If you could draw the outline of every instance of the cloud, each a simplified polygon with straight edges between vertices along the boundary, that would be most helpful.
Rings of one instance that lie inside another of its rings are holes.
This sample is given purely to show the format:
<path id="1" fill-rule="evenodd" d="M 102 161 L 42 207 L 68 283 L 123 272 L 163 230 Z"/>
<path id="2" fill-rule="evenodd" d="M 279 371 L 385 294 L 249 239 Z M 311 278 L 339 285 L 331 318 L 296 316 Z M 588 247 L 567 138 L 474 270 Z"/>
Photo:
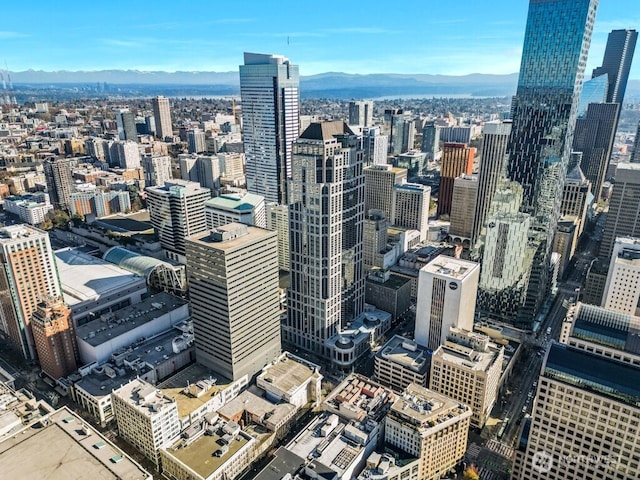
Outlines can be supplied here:
<path id="1" fill-rule="evenodd" d="M 105 45 L 117 47 L 128 48 L 140 47 L 143 43 L 147 43 L 143 41 L 131 41 L 115 39 L 103 39 L 102 41 Z"/>
<path id="2" fill-rule="evenodd" d="M 391 34 L 402 33 L 401 31 L 375 27 L 347 27 L 343 28 L 339 28 L 325 29 L 326 33 L 342 33 L 365 34 Z"/>

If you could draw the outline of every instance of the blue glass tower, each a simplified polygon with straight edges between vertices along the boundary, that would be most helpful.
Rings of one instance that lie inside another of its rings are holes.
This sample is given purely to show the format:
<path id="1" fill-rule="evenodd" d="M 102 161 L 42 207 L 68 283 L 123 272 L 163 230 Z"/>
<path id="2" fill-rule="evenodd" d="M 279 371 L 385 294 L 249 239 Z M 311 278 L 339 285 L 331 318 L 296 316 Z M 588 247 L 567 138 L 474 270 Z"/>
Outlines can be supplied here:
<path id="1" fill-rule="evenodd" d="M 586 65 L 598 0 L 530 0 L 517 92 L 512 105 L 512 128 L 507 147 L 508 159 L 506 173 L 508 180 L 520 185 L 522 194 L 519 210 L 521 214 L 529 217 L 529 234 L 525 253 L 520 259 L 521 264 L 511 266 L 518 275 L 518 283 L 504 288 L 520 292 L 510 296 L 519 299 L 504 320 L 510 320 L 525 328 L 530 327 L 546 295 L 553 274 L 551 246 L 559 214 L 564 180 L 569 160 Z M 504 250 L 487 247 L 485 251 L 498 255 Z M 493 307 L 489 304 L 479 307 L 490 315 Z M 494 264 L 499 258 L 483 258 L 483 263 Z M 492 205 L 493 214 L 498 216 L 501 207 Z M 494 298 L 501 292 L 491 292 L 486 298 Z"/>

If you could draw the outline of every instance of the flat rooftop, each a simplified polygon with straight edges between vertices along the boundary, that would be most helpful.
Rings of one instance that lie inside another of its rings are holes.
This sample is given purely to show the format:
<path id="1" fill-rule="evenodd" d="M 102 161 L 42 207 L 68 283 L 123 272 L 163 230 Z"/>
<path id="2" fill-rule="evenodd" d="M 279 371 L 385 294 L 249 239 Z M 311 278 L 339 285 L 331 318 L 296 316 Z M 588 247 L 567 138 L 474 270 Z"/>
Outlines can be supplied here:
<path id="1" fill-rule="evenodd" d="M 77 336 L 94 347 L 119 336 L 136 327 L 149 322 L 187 304 L 186 300 L 161 292 L 136 304 L 124 308 L 80 326 L 76 330 Z M 187 316 L 180 320 L 188 320 Z"/>
<path id="2" fill-rule="evenodd" d="M 467 368 L 474 371 L 481 371 L 486 372 L 498 357 L 498 351 L 494 348 L 486 352 L 478 351 L 466 346 L 457 344 L 447 340 L 444 345 L 440 346 L 433 354 L 434 358 L 439 357 L 446 362 Z"/>
<path id="3" fill-rule="evenodd" d="M 390 412 L 398 416 L 409 419 L 413 422 L 419 424 L 421 427 L 430 428 L 454 419 L 462 415 L 471 416 L 471 411 L 469 407 L 447 397 L 415 384 L 410 384 L 406 389 L 404 394 L 398 397 L 391 407 Z"/>
<path id="4" fill-rule="evenodd" d="M 434 259 L 422 268 L 421 271 L 433 274 L 461 280 L 465 278 L 479 268 L 479 264 L 474 262 L 463 260 L 448 256 L 440 255 Z"/>
<path id="5" fill-rule="evenodd" d="M 153 385 L 143 380 L 136 378 L 119 389 L 114 394 L 136 410 L 147 417 L 153 417 L 162 410 L 173 407 L 175 401 L 171 398 L 165 395 Z"/>
<path id="6" fill-rule="evenodd" d="M 186 444 L 184 439 L 180 439 L 170 447 L 165 449 L 167 453 L 179 460 L 204 478 L 207 478 L 217 470 L 243 447 L 249 443 L 249 438 L 244 434 L 239 434 L 235 435 L 228 445 L 228 450 L 222 454 L 222 447 L 225 443 L 221 429 L 218 429 L 210 435 L 202 435 L 190 444 Z"/>
<path id="7" fill-rule="evenodd" d="M 619 312 L 608 310 L 602 307 L 580 303 L 567 312 L 567 321 L 573 321 L 571 336 L 580 339 L 605 346 L 640 355 L 640 317 L 634 316 Z"/>
<path id="8" fill-rule="evenodd" d="M 628 404 L 636 408 L 640 408 L 640 368 L 602 356 L 590 353 L 561 344 L 551 343 L 543 370 L 543 376 L 582 389 Z"/>
<path id="9" fill-rule="evenodd" d="M 431 355 L 429 355 L 427 349 L 417 344 L 413 341 L 399 335 L 395 335 L 375 354 L 378 358 L 397 364 L 416 372 L 420 374 L 425 374 L 429 371 Z"/>
<path id="10" fill-rule="evenodd" d="M 289 356 L 284 356 L 266 367 L 260 375 L 265 381 L 272 384 L 282 391 L 287 392 L 300 386 L 316 374 L 314 370 L 307 365 Z"/>
<path id="11" fill-rule="evenodd" d="M 113 264 L 87 254 L 75 248 L 66 248 L 55 251 L 56 264 L 62 286 L 64 300 L 70 307 L 86 301 L 95 300 L 108 293 L 133 287 L 137 284 L 146 287 L 146 280 Z"/>
<path id="12" fill-rule="evenodd" d="M 88 478 L 95 480 L 120 479 L 135 480 L 151 479 L 152 476 L 125 454 L 94 430 L 69 410 L 63 408 L 49 416 L 50 423 L 42 428 L 39 423 L 0 443 L 0 468 L 3 478 L 20 479 L 37 479 L 62 480 Z"/>
<path id="13" fill-rule="evenodd" d="M 213 239 L 211 232 L 207 231 L 188 237 L 187 240 L 193 242 L 220 250 L 225 251 L 232 251 L 270 236 L 277 237 L 276 231 L 271 231 L 257 227 L 250 226 L 246 226 L 246 233 L 240 235 L 227 240 L 217 241 Z M 218 228 L 215 230 L 229 230 L 239 224 L 233 223 Z"/>
<path id="14" fill-rule="evenodd" d="M 254 480 L 282 480 L 288 472 L 293 476 L 297 472 L 302 469 L 306 462 L 306 460 L 283 447 L 279 447 L 276 451 L 274 457 L 265 468 L 258 473 L 254 478 Z"/>
<path id="15" fill-rule="evenodd" d="M 182 418 L 188 415 L 209 401 L 216 393 L 229 387 L 233 382 L 219 375 L 207 368 L 199 364 L 192 364 L 158 385 L 165 395 L 174 399 L 177 404 L 179 417 Z M 199 384 L 207 391 L 198 397 L 189 394 L 184 390 L 188 385 L 200 388 Z"/>

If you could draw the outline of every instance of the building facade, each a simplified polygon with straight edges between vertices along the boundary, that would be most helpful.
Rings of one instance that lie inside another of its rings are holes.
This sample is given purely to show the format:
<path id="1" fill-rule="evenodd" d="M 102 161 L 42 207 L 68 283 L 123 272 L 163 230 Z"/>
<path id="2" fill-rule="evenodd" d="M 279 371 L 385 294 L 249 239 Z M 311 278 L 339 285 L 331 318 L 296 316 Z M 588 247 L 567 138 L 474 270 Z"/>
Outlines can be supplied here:
<path id="1" fill-rule="evenodd" d="M 78 353 L 76 343 L 74 326 L 71 317 L 71 311 L 64 303 L 61 298 L 47 298 L 39 303 L 32 317 L 31 326 L 39 363 L 44 373 L 53 379 L 58 379 L 66 376 L 76 371 L 78 366 Z"/>
<path id="2" fill-rule="evenodd" d="M 162 96 L 158 96 L 152 99 L 152 103 L 155 125 L 156 136 L 162 140 L 168 137 L 173 137 L 173 130 L 169 100 L 169 99 Z"/>
<path id="3" fill-rule="evenodd" d="M 616 181 L 610 201 L 600 248 L 600 257 L 606 259 L 610 258 L 616 238 L 625 236 L 632 237 L 640 237 L 640 164 L 620 163 L 616 170 Z"/>
<path id="4" fill-rule="evenodd" d="M 407 177 L 407 170 L 402 168 L 396 168 L 390 165 L 373 165 L 364 168 L 365 196 L 365 213 L 369 215 L 369 211 L 373 209 L 383 211 L 387 219 L 391 221 L 393 217 L 394 186 L 406 183 Z"/>
<path id="5" fill-rule="evenodd" d="M 634 315 L 640 315 L 640 238 L 618 237 L 614 245 L 605 287 L 602 306 L 609 310 Z"/>
<path id="6" fill-rule="evenodd" d="M 463 143 L 445 143 L 443 147 L 442 156 L 442 161 L 440 175 L 440 182 L 438 196 L 438 207 L 437 212 L 438 216 L 443 215 L 449 215 L 451 212 L 454 180 L 462 174 L 471 175 L 473 167 L 473 163 L 476 151 L 475 147 L 469 147 Z"/>

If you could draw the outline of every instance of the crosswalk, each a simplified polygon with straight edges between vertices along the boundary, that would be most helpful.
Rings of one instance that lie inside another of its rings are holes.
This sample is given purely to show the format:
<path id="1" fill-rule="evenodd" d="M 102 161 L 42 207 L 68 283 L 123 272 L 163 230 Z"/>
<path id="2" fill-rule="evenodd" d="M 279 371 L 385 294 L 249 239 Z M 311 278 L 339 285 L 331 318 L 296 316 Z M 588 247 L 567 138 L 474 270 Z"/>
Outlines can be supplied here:
<path id="1" fill-rule="evenodd" d="M 475 464 L 477 468 L 481 480 L 506 480 L 509 476 L 505 473 L 506 467 L 513 456 L 513 448 L 497 440 L 491 439 L 483 446 L 472 442 L 468 447 L 465 457 L 467 462 Z"/>
<path id="2" fill-rule="evenodd" d="M 514 452 L 513 448 L 505 444 L 494 439 L 490 439 L 486 444 L 486 448 L 503 456 L 509 459 L 513 457 Z"/>

